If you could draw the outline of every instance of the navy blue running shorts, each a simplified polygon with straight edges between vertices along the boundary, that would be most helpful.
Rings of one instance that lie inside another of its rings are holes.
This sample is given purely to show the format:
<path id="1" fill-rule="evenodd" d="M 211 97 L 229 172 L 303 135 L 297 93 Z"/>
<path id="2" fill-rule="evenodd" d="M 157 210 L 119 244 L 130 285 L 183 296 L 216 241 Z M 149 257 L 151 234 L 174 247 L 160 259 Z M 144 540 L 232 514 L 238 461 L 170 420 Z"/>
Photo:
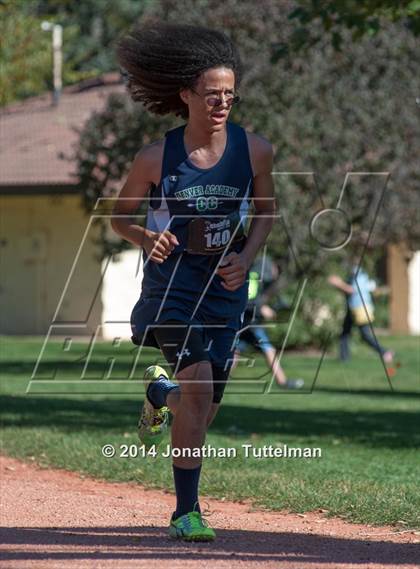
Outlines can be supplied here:
<path id="1" fill-rule="evenodd" d="M 158 345 L 169 365 L 174 373 L 201 361 L 209 361 L 212 367 L 213 385 L 213 403 L 220 403 L 225 389 L 233 359 L 236 340 L 236 331 L 232 328 L 220 325 L 192 326 L 185 322 L 177 320 L 167 320 L 153 328 L 153 333 Z"/>

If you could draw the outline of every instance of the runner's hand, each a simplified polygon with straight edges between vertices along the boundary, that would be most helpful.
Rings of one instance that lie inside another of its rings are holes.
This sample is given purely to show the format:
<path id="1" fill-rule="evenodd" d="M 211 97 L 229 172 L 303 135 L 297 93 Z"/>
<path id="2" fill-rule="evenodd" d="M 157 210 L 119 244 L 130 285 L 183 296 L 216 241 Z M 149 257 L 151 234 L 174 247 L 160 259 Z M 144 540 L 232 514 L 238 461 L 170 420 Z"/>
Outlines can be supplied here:
<path id="1" fill-rule="evenodd" d="M 163 231 L 165 232 L 157 232 L 147 231 L 144 239 L 143 246 L 150 260 L 159 263 L 163 263 L 168 257 L 176 245 L 180 245 L 175 235 L 168 230 Z"/>
<path id="2" fill-rule="evenodd" d="M 246 280 L 248 267 L 244 258 L 239 254 L 235 252 L 230 252 L 223 260 L 216 273 L 223 279 L 221 283 L 226 290 L 233 291 L 237 290 Z"/>

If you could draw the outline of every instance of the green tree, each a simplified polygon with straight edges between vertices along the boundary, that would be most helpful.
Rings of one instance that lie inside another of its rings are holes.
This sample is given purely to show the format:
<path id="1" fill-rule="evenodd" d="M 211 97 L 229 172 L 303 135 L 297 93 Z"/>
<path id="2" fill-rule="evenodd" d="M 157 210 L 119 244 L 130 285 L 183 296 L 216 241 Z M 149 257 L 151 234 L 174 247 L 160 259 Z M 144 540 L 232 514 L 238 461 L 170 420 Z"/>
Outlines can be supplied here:
<path id="1" fill-rule="evenodd" d="M 145 9 L 153 0 L 105 0 L 84 0 L 78 3 L 71 0 L 33 0 L 33 11 L 40 16 L 50 16 L 66 26 L 77 29 L 77 41 L 70 42 L 66 48 L 67 58 L 72 64 L 76 71 L 92 72 L 98 74 L 115 69 L 116 65 L 115 53 L 113 47 L 114 38 L 141 17 Z"/>
<path id="2" fill-rule="evenodd" d="M 415 35 L 420 35 L 420 0 L 322 0 L 297 0 L 296 5 L 288 14 L 288 19 L 297 22 L 287 42 L 277 44 L 273 57 L 275 60 L 285 55 L 289 50 L 296 51 L 309 48 L 325 38 L 326 33 L 335 49 L 340 50 L 344 39 L 343 30 L 350 30 L 352 39 L 356 41 L 365 35 L 373 36 L 388 22 L 400 22 Z"/>
<path id="3" fill-rule="evenodd" d="M 2 64 L 0 68 L 0 105 L 4 106 L 16 99 L 24 98 L 30 95 L 44 91 L 50 74 L 51 74 L 50 51 L 51 40 L 42 31 L 40 25 L 42 21 L 38 18 L 29 16 L 25 12 L 25 2 L 21 0 L 16 1 L 7 0 L 0 5 L 0 32 L 1 36 L 0 53 Z"/>
<path id="4" fill-rule="evenodd" d="M 41 30 L 41 22 L 46 20 L 63 26 L 63 85 L 69 85 L 116 68 L 116 63 L 113 42 L 114 38 L 142 15 L 148 0 L 120 0 L 116 2 L 109 0 L 84 0 L 80 3 L 69 0 L 3 0 L 0 4 L 0 29 L 2 40 L 0 50 L 2 64 L 0 68 L 1 106 L 52 89 L 52 59 L 51 32 L 47 33 Z"/>

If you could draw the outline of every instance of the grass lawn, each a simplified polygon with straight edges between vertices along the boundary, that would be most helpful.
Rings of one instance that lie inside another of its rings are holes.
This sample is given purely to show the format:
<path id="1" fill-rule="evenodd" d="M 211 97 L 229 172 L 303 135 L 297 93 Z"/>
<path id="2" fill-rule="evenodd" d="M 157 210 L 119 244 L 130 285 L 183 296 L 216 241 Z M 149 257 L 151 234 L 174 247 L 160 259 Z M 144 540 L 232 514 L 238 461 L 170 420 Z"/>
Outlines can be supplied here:
<path id="1" fill-rule="evenodd" d="M 401 365 L 390 386 L 379 358 L 354 339 L 352 361 L 345 365 L 339 363 L 332 352 L 325 357 L 311 393 L 263 392 L 265 365 L 260 355 L 252 368 L 242 363 L 233 373 L 220 410 L 208 433 L 206 443 L 214 447 L 234 447 L 238 450 L 236 458 L 205 458 L 200 487 L 201 494 L 226 499 L 252 498 L 257 505 L 300 512 L 321 508 L 352 521 L 376 524 L 394 524 L 405 528 L 420 527 L 419 471 L 420 401 L 419 338 L 390 336 L 382 338 L 384 344 L 396 350 Z M 59 467 L 114 481 L 130 481 L 151 487 L 173 489 L 171 459 L 161 457 L 103 458 L 101 451 L 103 444 L 112 443 L 119 453 L 120 445 L 137 445 L 136 424 L 144 391 L 140 379 L 146 365 L 157 362 L 158 350 L 147 349 L 132 373 L 136 350 L 132 344 L 99 344 L 92 352 L 87 366 L 84 356 L 89 346 L 84 343 L 51 342 L 44 351 L 41 363 L 30 381 L 44 339 L 1 337 L 2 453 L 35 462 L 41 465 Z M 248 443 L 259 449 L 263 445 L 321 448 L 321 458 L 246 458 L 241 445 Z M 282 362 L 290 377 L 303 377 L 309 387 L 315 379 L 320 357 L 286 353 Z"/>

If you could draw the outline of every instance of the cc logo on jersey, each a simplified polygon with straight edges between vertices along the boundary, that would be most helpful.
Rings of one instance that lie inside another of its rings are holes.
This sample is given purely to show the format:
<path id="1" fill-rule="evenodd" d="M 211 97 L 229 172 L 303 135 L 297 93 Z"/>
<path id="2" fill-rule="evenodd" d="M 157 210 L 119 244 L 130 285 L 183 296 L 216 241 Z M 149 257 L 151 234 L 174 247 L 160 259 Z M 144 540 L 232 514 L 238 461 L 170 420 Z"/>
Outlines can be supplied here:
<path id="1" fill-rule="evenodd" d="M 197 198 L 196 203 L 196 209 L 201 212 L 207 210 L 216 209 L 218 205 L 218 198 L 215 196 L 204 197 L 202 196 Z"/>

